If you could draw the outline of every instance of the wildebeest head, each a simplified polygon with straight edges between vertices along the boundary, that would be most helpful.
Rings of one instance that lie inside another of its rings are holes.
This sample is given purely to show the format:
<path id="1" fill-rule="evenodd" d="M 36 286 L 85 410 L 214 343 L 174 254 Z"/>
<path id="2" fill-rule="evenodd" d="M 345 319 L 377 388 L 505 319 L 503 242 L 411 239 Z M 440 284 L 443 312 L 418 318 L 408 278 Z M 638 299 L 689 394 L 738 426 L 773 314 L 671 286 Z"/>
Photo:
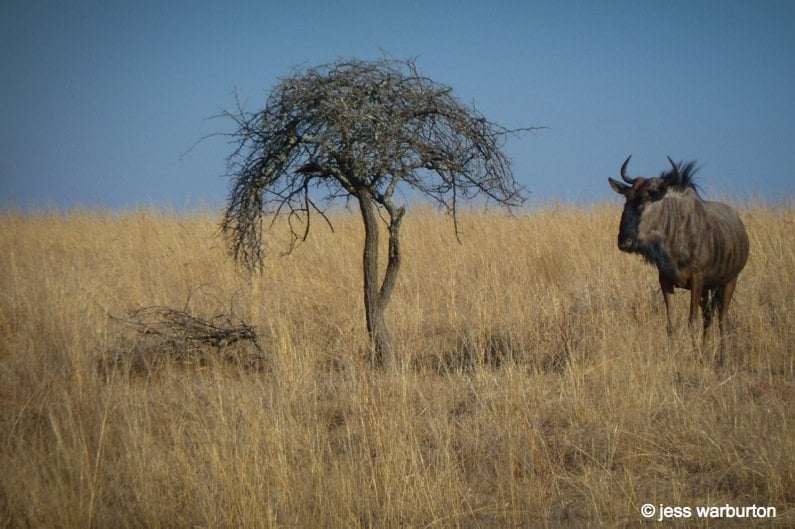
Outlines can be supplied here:
<path id="1" fill-rule="evenodd" d="M 626 170 L 631 154 L 621 166 L 620 175 L 625 184 L 611 178 L 607 178 L 613 190 L 624 196 L 626 200 L 621 218 L 618 237 L 618 248 L 625 252 L 635 252 L 638 248 L 638 231 L 643 211 L 649 204 L 663 199 L 670 190 L 682 191 L 689 188 L 696 190 L 692 178 L 696 170 L 695 161 L 677 165 L 672 159 L 667 157 L 673 169 L 658 176 L 650 178 L 638 177 L 632 178 L 627 175 Z"/>

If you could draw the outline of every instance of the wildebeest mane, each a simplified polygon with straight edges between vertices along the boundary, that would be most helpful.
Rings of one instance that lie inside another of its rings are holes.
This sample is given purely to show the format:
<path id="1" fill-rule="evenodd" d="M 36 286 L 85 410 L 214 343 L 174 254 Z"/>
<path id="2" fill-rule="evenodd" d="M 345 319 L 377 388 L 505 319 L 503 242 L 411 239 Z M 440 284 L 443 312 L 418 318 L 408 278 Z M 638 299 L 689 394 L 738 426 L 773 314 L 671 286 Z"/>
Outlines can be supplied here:
<path id="1" fill-rule="evenodd" d="M 684 191 L 690 188 L 700 196 L 700 188 L 695 181 L 695 174 L 699 169 L 695 161 L 682 162 L 677 163 L 677 166 L 681 175 L 681 184 L 672 186 L 670 188 L 679 191 Z M 661 173 L 660 176 L 663 180 L 670 182 L 675 180 L 676 176 L 674 170 L 670 169 Z"/>

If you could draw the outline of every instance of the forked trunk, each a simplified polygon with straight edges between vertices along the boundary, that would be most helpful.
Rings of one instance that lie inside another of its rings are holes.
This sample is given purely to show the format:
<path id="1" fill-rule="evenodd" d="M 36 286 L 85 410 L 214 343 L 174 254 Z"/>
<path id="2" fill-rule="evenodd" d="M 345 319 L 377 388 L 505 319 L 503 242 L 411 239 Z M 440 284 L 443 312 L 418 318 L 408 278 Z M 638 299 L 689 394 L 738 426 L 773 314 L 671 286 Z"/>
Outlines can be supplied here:
<path id="1" fill-rule="evenodd" d="M 379 286 L 378 273 L 379 251 L 379 218 L 376 203 L 368 190 L 363 190 L 358 196 L 365 232 L 363 255 L 363 275 L 364 301 L 368 334 L 371 341 L 371 363 L 378 368 L 389 368 L 393 362 L 393 349 L 390 335 L 386 325 L 384 314 L 395 283 L 400 262 L 399 245 L 399 229 L 403 213 L 402 207 L 396 211 L 390 211 L 388 262 L 383 282 Z"/>

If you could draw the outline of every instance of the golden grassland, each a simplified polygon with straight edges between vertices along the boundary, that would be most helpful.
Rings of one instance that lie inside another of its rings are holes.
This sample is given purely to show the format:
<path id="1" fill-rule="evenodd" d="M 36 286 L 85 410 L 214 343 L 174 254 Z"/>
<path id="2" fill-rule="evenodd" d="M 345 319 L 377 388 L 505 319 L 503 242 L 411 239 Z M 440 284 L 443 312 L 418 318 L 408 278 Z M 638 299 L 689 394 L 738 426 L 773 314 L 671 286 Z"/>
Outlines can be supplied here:
<path id="1" fill-rule="evenodd" d="M 403 231 L 404 262 L 387 317 L 395 344 L 397 366 L 379 373 L 368 367 L 361 288 L 361 224 L 354 213 L 333 214 L 334 233 L 318 221 L 308 239 L 285 257 L 286 239 L 278 225 L 263 275 L 250 280 L 227 257 L 217 230 L 218 212 L 178 214 L 155 211 L 0 214 L 0 527 L 633 527 L 643 523 L 640 506 L 775 506 L 775 519 L 687 519 L 687 526 L 795 526 L 795 306 L 795 212 L 791 206 L 746 205 L 740 208 L 751 239 L 751 257 L 735 291 L 727 365 L 716 367 L 705 350 L 697 354 L 686 331 L 687 292 L 675 295 L 679 334 L 668 343 L 655 269 L 615 248 L 619 205 L 587 207 L 559 206 L 509 216 L 501 212 L 465 212 L 461 218 L 461 245 L 455 240 L 451 219 L 428 209 L 408 212 Z M 242 360 L 251 346 L 239 345 L 235 363 L 212 349 L 179 356 L 178 345 L 141 346 L 150 339 L 120 322 L 131 310 L 155 305 L 178 309 L 206 319 L 222 313 L 256 325 L 265 357 L 255 365 Z"/>

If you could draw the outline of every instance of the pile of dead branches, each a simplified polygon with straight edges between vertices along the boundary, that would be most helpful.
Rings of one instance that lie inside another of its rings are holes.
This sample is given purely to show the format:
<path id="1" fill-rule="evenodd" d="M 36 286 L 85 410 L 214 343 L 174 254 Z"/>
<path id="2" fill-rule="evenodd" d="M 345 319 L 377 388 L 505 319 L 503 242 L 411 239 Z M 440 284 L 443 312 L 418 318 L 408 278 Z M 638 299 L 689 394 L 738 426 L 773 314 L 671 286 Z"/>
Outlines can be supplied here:
<path id="1" fill-rule="evenodd" d="M 130 311 L 126 317 L 109 316 L 115 321 L 134 331 L 135 337 L 129 337 L 111 354 L 110 363 L 118 365 L 127 360 L 134 370 L 148 370 L 154 365 L 167 361 L 205 365 L 215 359 L 220 359 L 249 368 L 261 369 L 265 356 L 255 327 L 226 313 L 217 314 L 207 319 L 182 310 L 159 306 L 149 306 Z"/>

